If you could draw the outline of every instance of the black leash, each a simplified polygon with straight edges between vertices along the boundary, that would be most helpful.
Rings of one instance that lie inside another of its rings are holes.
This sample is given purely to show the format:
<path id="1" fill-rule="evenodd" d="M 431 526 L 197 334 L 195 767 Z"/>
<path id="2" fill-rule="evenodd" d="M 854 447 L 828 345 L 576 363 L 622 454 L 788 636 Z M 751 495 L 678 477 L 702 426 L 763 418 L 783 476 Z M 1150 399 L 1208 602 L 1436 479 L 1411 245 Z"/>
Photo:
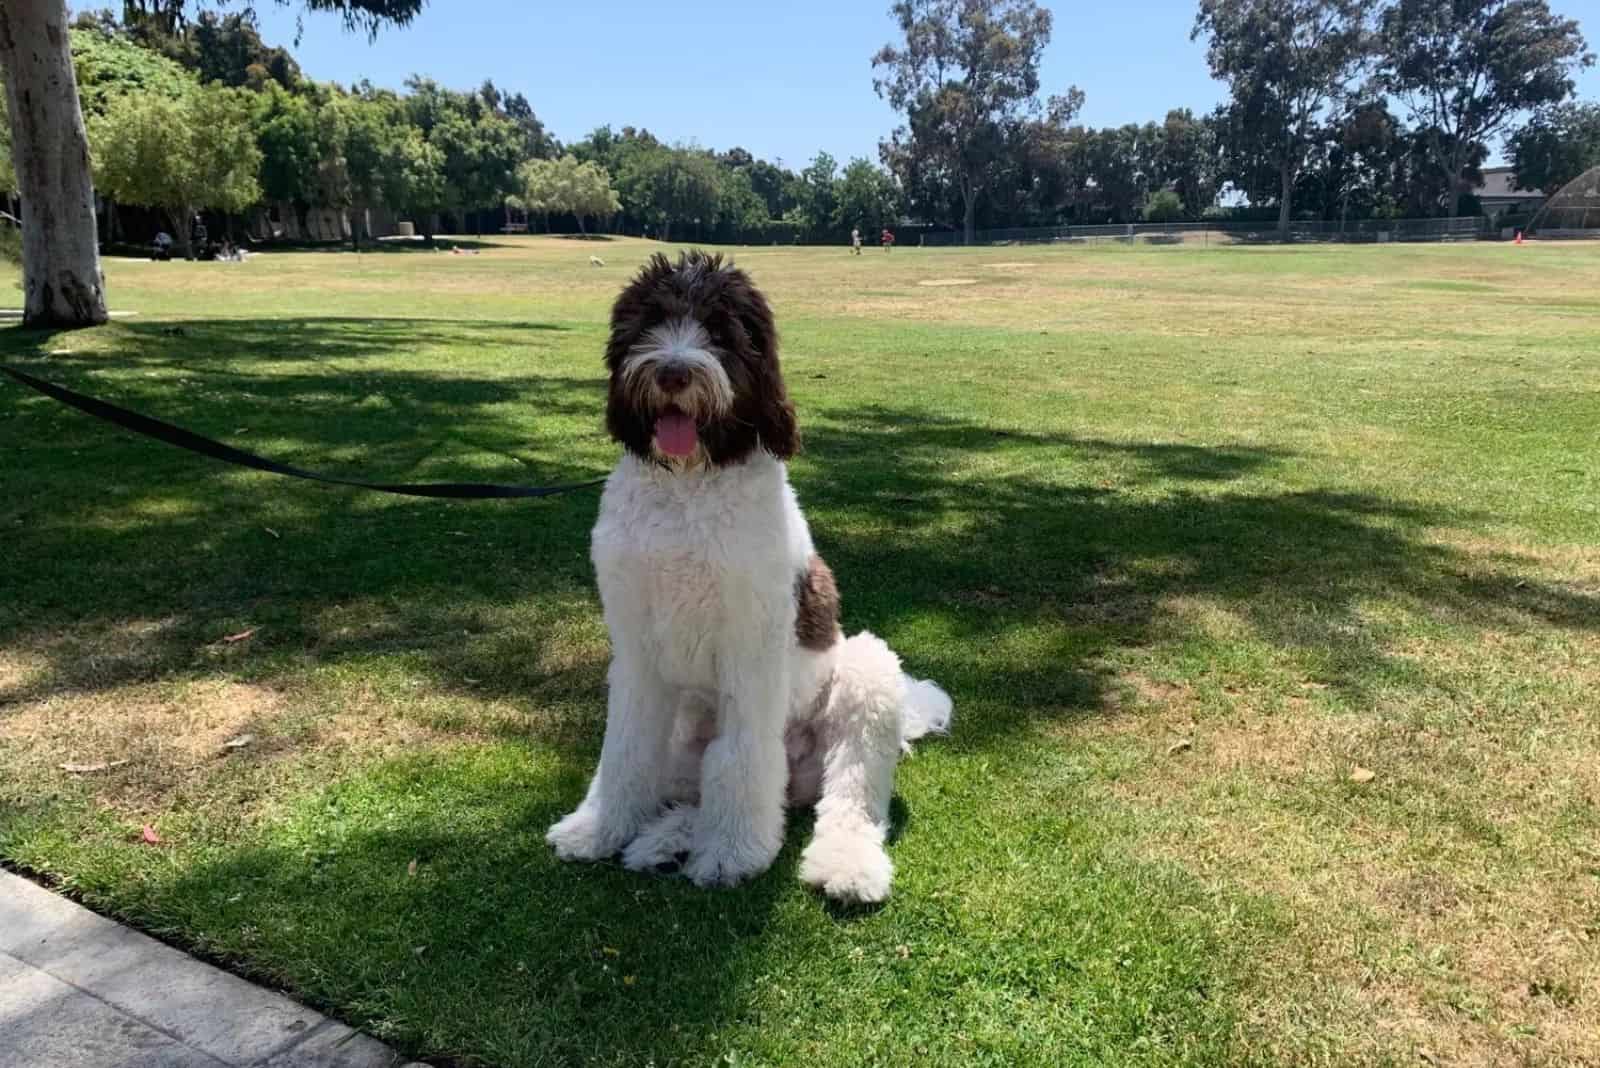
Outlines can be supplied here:
<path id="1" fill-rule="evenodd" d="M 460 499 L 541 498 L 604 484 L 605 478 L 543 487 L 466 483 L 382 484 L 333 477 L 282 464 L 204 437 L 182 428 L 129 410 L 46 381 L 13 367 L 0 364 L 0 370 L 18 382 L 71 407 L 123 428 L 211 458 L 249 468 L 300 479 L 408 496 Z"/>

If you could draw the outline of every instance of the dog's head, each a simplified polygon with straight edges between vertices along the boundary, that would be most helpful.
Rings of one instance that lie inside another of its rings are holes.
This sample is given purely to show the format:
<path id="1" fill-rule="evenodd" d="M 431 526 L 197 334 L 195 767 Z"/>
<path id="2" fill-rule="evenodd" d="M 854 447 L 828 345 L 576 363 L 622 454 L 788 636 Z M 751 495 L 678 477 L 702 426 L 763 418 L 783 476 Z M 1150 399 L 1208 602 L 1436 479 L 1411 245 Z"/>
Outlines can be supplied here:
<path id="1" fill-rule="evenodd" d="M 721 259 L 696 250 L 681 254 L 675 263 L 656 253 L 616 299 L 606 357 L 610 378 L 606 423 L 612 436 L 638 457 L 675 465 L 739 463 L 760 448 L 780 459 L 790 458 L 800 445 L 794 409 L 787 396 L 779 365 L 777 332 L 768 303 L 746 274 Z"/>

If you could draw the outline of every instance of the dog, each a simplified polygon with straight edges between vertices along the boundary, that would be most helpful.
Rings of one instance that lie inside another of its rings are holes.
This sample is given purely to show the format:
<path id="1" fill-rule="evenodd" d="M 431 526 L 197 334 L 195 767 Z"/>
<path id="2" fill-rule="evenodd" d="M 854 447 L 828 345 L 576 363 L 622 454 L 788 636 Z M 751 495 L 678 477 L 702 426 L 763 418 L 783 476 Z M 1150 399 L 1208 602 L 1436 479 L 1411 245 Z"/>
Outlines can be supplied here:
<path id="1" fill-rule="evenodd" d="M 589 258 L 589 262 L 592 267 L 605 267 L 605 261 L 600 257 L 592 254 Z"/>
<path id="2" fill-rule="evenodd" d="M 621 292 L 612 311 L 606 357 L 609 379 L 605 425 L 624 450 L 603 491 L 590 549 L 612 647 L 607 718 L 598 768 L 579 807 L 548 829 L 547 840 L 561 859 L 595 861 L 617 855 L 629 870 L 680 872 L 700 886 L 732 885 L 766 871 L 782 847 L 787 806 L 816 806 L 815 828 L 800 860 L 800 880 L 842 903 L 876 903 L 889 896 L 894 868 L 885 850 L 895 766 L 914 740 L 949 726 L 953 703 L 937 685 L 907 676 L 889 646 L 868 632 L 844 638 L 833 574 L 816 552 L 784 464 L 800 447 L 796 416 L 780 372 L 778 335 L 769 303 L 745 272 L 718 256 L 690 250 L 675 261 L 656 253 Z"/>

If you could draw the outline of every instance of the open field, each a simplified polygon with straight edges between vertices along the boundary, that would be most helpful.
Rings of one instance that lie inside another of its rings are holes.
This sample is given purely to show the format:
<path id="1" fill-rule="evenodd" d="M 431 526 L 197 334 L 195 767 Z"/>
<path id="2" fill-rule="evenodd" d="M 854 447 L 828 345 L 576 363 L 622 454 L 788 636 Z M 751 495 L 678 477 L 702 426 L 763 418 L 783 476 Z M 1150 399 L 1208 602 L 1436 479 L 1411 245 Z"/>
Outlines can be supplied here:
<path id="1" fill-rule="evenodd" d="M 600 744 L 606 643 L 585 552 L 596 500 L 452 503 L 380 498 L 240 471 L 140 440 L 0 382 L 0 857 L 139 927 L 285 989 L 415 1054 L 450 1064 L 1054 1064 L 1600 1065 L 1600 247 L 1525 245 L 1201 248 L 738 250 L 777 308 L 807 449 L 791 471 L 820 547 L 840 578 L 847 630 L 871 628 L 956 698 L 955 734 L 922 746 L 898 776 L 895 898 L 875 912 L 833 910 L 793 878 L 810 816 L 792 816 L 788 847 L 771 874 L 727 893 L 553 860 L 541 835 L 579 796 Z M 102 329 L 44 337 L 0 330 L 0 359 L 292 463 L 374 479 L 550 482 L 604 471 L 616 452 L 599 428 L 608 299 L 653 244 L 497 238 L 473 256 L 411 252 L 267 254 L 242 265 L 110 262 L 112 306 L 139 313 Z"/>

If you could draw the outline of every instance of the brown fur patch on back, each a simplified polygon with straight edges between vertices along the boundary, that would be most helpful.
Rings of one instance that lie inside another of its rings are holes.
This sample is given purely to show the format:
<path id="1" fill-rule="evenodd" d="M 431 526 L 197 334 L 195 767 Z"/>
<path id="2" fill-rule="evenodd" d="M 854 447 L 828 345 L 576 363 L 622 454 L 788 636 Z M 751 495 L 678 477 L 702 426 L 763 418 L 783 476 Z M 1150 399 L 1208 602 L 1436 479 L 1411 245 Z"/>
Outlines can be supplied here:
<path id="1" fill-rule="evenodd" d="M 813 554 L 809 559 L 807 569 L 795 578 L 795 596 L 797 609 L 795 629 L 798 642 L 804 648 L 820 651 L 830 648 L 840 637 L 839 618 L 840 599 L 832 572 L 820 556 Z"/>

